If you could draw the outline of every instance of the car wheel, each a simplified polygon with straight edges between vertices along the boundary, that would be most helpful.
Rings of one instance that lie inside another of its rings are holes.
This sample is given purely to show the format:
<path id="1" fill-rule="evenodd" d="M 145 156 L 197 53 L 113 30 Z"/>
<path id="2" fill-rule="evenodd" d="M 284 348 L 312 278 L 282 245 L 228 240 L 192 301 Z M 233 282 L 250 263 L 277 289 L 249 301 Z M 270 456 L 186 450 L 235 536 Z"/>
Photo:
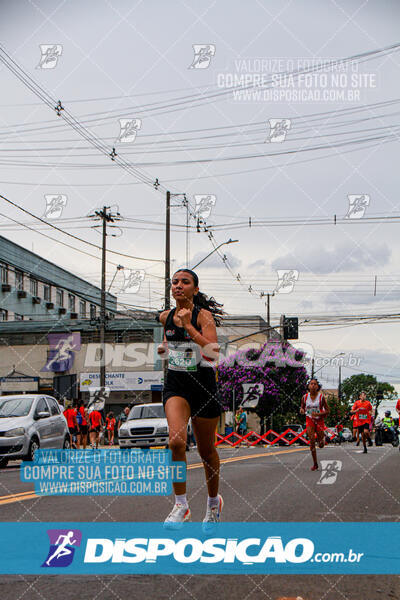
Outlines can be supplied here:
<path id="1" fill-rule="evenodd" d="M 0 468 L 4 468 L 6 467 L 8 463 L 8 459 L 6 458 L 1 458 L 0 461 Z"/>
<path id="2" fill-rule="evenodd" d="M 27 461 L 33 461 L 36 451 L 40 448 L 40 444 L 37 438 L 33 438 L 30 443 L 29 445 L 28 454 L 26 458 Z"/>
<path id="3" fill-rule="evenodd" d="M 69 436 L 68 436 L 64 439 L 63 448 L 63 449 L 68 450 L 72 447 L 71 446 Z"/>

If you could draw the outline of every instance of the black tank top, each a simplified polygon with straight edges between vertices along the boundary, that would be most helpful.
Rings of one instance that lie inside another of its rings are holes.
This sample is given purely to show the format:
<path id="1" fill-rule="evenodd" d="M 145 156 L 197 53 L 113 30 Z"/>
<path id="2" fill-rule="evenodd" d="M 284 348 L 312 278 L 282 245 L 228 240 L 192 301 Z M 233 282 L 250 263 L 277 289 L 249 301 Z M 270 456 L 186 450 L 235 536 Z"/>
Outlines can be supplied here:
<path id="1" fill-rule="evenodd" d="M 173 318 L 177 308 L 173 308 L 169 313 L 167 317 L 164 329 L 167 341 L 182 342 L 192 342 L 191 338 L 189 334 L 184 327 L 179 327 L 174 323 Z M 201 309 L 195 305 L 192 312 L 191 323 L 200 333 L 200 328 L 197 323 L 198 315 Z"/>
<path id="2" fill-rule="evenodd" d="M 189 372 L 193 375 L 197 372 L 199 375 L 209 364 L 203 358 L 201 352 L 201 347 L 193 341 L 185 328 L 175 325 L 173 318 L 177 308 L 173 308 L 169 313 L 167 317 L 164 329 L 169 351 L 168 364 L 168 369 L 181 372 Z M 198 315 L 201 309 L 195 305 L 192 311 L 191 323 L 196 330 L 200 332 L 201 330 L 197 323 Z"/>

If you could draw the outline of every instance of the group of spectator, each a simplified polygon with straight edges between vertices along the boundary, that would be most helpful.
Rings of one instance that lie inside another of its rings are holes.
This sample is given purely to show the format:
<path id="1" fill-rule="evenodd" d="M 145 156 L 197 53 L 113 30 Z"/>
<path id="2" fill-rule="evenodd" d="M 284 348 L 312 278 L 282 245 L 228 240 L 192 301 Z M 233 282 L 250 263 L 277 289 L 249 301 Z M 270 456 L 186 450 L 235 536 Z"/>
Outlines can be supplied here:
<path id="1" fill-rule="evenodd" d="M 99 448 L 100 435 L 103 430 L 104 434 L 104 442 L 114 446 L 115 438 L 116 420 L 111 410 L 104 418 L 104 411 L 92 410 L 89 413 L 82 400 L 74 403 L 72 407 L 66 408 L 63 413 L 67 421 L 70 437 L 70 447 L 78 449 L 82 448 L 86 449 L 88 442 L 88 435 L 91 448 Z"/>

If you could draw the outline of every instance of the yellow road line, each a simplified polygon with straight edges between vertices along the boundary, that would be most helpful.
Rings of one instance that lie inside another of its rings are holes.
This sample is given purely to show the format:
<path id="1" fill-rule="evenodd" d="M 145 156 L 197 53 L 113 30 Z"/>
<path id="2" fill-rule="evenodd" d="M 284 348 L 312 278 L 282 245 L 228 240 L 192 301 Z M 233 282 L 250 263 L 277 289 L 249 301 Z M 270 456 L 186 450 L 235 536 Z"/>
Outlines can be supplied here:
<path id="1" fill-rule="evenodd" d="M 0 505 L 17 502 L 33 499 L 37 497 L 39 497 L 34 493 L 36 492 L 30 491 L 32 492 L 27 492 L 23 494 L 6 496 L 0 498 Z"/>
<path id="2" fill-rule="evenodd" d="M 267 457 L 304 451 L 309 449 L 307 448 L 301 448 L 289 450 L 283 450 L 275 452 L 266 453 L 266 452 L 261 453 L 221 459 L 221 464 L 231 463 L 261 457 Z M 0 505 L 33 499 L 38 497 L 34 491 L 28 491 L 24 492 L 12 494 L 4 496 L 0 496 Z M 187 469 L 189 470 L 203 467 L 203 462 L 187 465 Z"/>

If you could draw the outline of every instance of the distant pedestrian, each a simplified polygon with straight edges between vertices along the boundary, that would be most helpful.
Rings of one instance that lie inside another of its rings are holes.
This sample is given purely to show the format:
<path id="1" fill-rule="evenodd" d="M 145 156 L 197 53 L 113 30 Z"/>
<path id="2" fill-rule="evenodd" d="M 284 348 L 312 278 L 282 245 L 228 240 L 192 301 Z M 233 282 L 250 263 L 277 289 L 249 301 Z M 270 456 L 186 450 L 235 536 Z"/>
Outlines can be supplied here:
<path id="1" fill-rule="evenodd" d="M 116 422 L 116 420 L 112 411 L 110 411 L 107 415 L 106 422 L 106 426 L 108 437 L 108 441 L 109 445 L 114 445 L 114 434 Z"/>
<path id="2" fill-rule="evenodd" d="M 87 412 L 85 408 L 83 400 L 80 400 L 76 409 L 76 416 L 78 429 L 77 440 L 77 444 L 78 450 L 82 444 L 83 449 L 86 449 L 87 444 L 88 432 L 88 417 Z"/>
<path id="3" fill-rule="evenodd" d="M 122 424 L 128 420 L 128 415 L 129 417 L 130 410 L 129 406 L 126 406 L 124 409 L 122 414 L 120 415 L 118 425 L 118 430 L 119 430 Z"/>
<path id="4" fill-rule="evenodd" d="M 98 448 L 99 442 L 100 432 L 102 424 L 102 416 L 100 412 L 96 410 L 92 410 L 89 415 L 90 429 L 90 440 L 92 448 Z"/>
<path id="5" fill-rule="evenodd" d="M 66 417 L 69 432 L 70 440 L 70 444 L 71 448 L 75 446 L 74 442 L 74 438 L 77 434 L 78 430 L 78 426 L 76 417 L 76 413 L 74 408 L 70 407 L 63 411 L 65 419 Z"/>
<path id="6" fill-rule="evenodd" d="M 246 434 L 247 430 L 247 414 L 243 409 L 240 414 L 239 429 L 239 435 L 245 436 L 244 435 Z"/>

